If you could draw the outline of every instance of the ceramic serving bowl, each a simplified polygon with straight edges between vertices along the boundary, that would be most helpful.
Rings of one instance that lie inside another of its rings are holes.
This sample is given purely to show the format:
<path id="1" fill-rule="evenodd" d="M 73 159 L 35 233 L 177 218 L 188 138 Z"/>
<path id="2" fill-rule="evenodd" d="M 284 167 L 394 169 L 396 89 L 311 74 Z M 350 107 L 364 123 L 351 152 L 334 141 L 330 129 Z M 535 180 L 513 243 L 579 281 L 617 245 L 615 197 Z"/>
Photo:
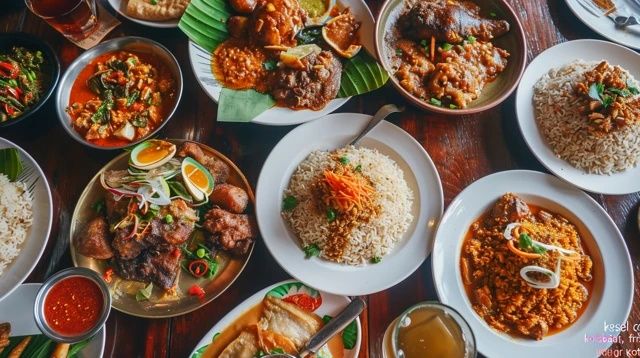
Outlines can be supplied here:
<path id="1" fill-rule="evenodd" d="M 495 13 L 496 18 L 508 21 L 510 25 L 510 29 L 508 33 L 492 41 L 497 46 L 506 50 L 510 53 L 506 69 L 492 82 L 485 86 L 479 98 L 473 101 L 466 109 L 453 109 L 436 106 L 415 96 L 403 88 L 395 77 L 391 59 L 395 51 L 390 42 L 396 32 L 395 27 L 398 17 L 404 10 L 405 0 L 386 0 L 382 7 L 376 20 L 375 43 L 377 54 L 383 66 L 390 74 L 390 79 L 395 88 L 414 105 L 426 110 L 447 115 L 467 115 L 482 112 L 500 104 L 513 92 L 518 84 L 526 66 L 527 54 L 526 40 L 522 26 L 514 11 L 506 0 L 473 0 L 476 4 L 480 6 L 484 13 Z"/>
<path id="2" fill-rule="evenodd" d="M 5 53 L 11 50 L 12 47 L 17 46 L 23 47 L 29 50 L 39 50 L 43 53 L 44 62 L 41 68 L 42 82 L 42 92 L 39 101 L 17 118 L 8 120 L 4 122 L 0 122 L 0 129 L 11 126 L 23 121 L 39 110 L 52 94 L 58 82 L 60 75 L 60 65 L 58 57 L 48 43 L 33 35 L 22 32 L 12 32 L 10 33 L 4 33 L 0 34 L 0 53 Z"/>
<path id="3" fill-rule="evenodd" d="M 62 77 L 55 97 L 57 114 L 62 126 L 72 138 L 85 145 L 93 148 L 105 150 L 115 150 L 135 145 L 152 137 L 166 125 L 175 112 L 180 101 L 183 89 L 183 80 L 180 65 L 171 52 L 164 46 L 152 40 L 140 37 L 129 36 L 113 39 L 102 43 L 81 54 L 68 68 Z M 74 129 L 69 115 L 65 110 L 69 103 L 71 89 L 78 75 L 94 59 L 102 54 L 121 50 L 125 50 L 137 53 L 145 53 L 150 54 L 162 61 L 172 73 L 175 83 L 175 104 L 161 124 L 153 131 L 135 141 L 119 146 L 100 146 L 86 140 Z"/>

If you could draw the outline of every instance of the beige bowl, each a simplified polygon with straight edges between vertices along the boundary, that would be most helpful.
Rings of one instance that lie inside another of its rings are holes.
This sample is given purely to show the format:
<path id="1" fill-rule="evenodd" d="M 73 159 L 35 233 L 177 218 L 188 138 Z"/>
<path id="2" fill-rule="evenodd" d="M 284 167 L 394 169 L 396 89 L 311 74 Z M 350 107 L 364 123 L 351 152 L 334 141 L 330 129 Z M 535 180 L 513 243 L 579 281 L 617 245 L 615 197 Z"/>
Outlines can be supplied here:
<path id="1" fill-rule="evenodd" d="M 404 6 L 403 0 L 386 0 L 381 9 L 376 20 L 375 42 L 377 55 L 383 66 L 390 74 L 391 81 L 398 91 L 415 105 L 429 111 L 449 115 L 465 115 L 477 113 L 487 110 L 503 102 L 514 90 L 518 84 L 526 66 L 527 58 L 526 40 L 522 26 L 514 11 L 505 0 L 474 0 L 483 10 L 497 13 L 498 18 L 508 21 L 511 27 L 509 32 L 493 41 L 499 47 L 508 51 L 510 55 L 506 69 L 492 82 L 485 86 L 479 98 L 475 100 L 465 109 L 450 109 L 433 105 L 413 95 L 403 88 L 394 76 L 390 59 L 393 54 L 394 49 L 388 45 L 389 37 Z"/>

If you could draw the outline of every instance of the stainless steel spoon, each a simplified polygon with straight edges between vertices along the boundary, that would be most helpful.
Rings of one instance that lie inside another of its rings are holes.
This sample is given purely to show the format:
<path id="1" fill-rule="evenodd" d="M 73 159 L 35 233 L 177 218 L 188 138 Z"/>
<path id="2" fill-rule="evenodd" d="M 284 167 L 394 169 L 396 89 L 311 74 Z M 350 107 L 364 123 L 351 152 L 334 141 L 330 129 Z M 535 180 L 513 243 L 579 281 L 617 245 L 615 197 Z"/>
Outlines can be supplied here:
<path id="1" fill-rule="evenodd" d="M 345 308 L 345 309 L 332 319 L 325 325 L 314 335 L 310 339 L 300 353 L 296 356 L 284 353 L 272 354 L 264 356 L 264 358 L 295 358 L 304 357 L 310 354 L 315 353 L 327 342 L 334 336 L 341 331 L 361 313 L 366 306 L 365 302 L 359 297 L 355 297 Z"/>
<path id="2" fill-rule="evenodd" d="M 363 137 L 368 133 L 383 120 L 388 116 L 393 113 L 400 112 L 404 111 L 404 107 L 399 107 L 394 104 L 388 104 L 381 107 L 375 114 L 367 125 L 362 132 L 355 137 L 349 144 L 350 145 L 356 146 Z"/>

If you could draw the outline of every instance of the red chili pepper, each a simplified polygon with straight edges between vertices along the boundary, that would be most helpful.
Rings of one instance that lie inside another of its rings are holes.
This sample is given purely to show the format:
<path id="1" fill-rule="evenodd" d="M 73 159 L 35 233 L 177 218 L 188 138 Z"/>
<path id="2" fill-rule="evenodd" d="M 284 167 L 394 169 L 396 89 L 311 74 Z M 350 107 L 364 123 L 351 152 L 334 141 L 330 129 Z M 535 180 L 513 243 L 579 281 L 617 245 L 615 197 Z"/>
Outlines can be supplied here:
<path id="1" fill-rule="evenodd" d="M 198 297 L 199 299 L 203 299 L 205 295 L 205 293 L 204 289 L 196 284 L 193 284 L 188 290 L 188 294 L 194 296 Z"/>
<path id="2" fill-rule="evenodd" d="M 108 283 L 111 283 L 112 279 L 112 276 L 114 272 L 113 268 L 108 268 L 104 273 L 102 277 L 103 277 L 104 281 Z"/>
<path id="3" fill-rule="evenodd" d="M 10 116 L 12 116 L 16 113 L 16 109 L 12 106 L 6 103 L 3 103 L 3 108 L 6 113 Z"/>
<path id="4" fill-rule="evenodd" d="M 204 276 L 209 269 L 209 266 L 206 260 L 202 259 L 196 259 L 198 260 L 191 261 L 189 264 L 188 269 L 189 271 L 193 276 L 198 278 Z"/>
<path id="5" fill-rule="evenodd" d="M 322 302 L 322 297 L 318 295 L 317 297 L 313 297 L 305 293 L 300 293 L 284 297 L 283 301 L 287 302 L 292 303 L 306 311 L 311 312 L 315 311 L 319 307 L 321 306 Z"/>
<path id="6" fill-rule="evenodd" d="M 22 92 L 20 88 L 15 87 L 7 87 L 7 89 L 12 96 L 17 99 L 20 99 Z"/>
<path id="7" fill-rule="evenodd" d="M 19 73 L 19 68 L 18 68 L 11 63 L 9 62 L 4 61 L 0 61 L 0 75 L 7 78 L 17 78 L 17 77 Z"/>
<path id="8" fill-rule="evenodd" d="M 173 257 L 177 258 L 181 256 L 181 251 L 180 249 L 176 247 L 173 251 L 172 253 Z"/>

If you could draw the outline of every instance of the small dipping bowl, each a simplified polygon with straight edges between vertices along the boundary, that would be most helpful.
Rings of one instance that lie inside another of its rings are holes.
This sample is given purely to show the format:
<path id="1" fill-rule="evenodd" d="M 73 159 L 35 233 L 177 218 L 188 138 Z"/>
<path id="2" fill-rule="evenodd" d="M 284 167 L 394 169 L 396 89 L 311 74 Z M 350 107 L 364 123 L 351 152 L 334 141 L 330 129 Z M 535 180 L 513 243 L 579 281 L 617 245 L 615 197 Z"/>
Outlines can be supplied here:
<path id="1" fill-rule="evenodd" d="M 97 333 L 105 323 L 110 312 L 111 304 L 111 298 L 108 287 L 102 278 L 95 271 L 85 268 L 69 268 L 56 273 L 44 282 L 37 294 L 34 307 L 34 317 L 37 325 L 42 333 L 56 342 L 67 343 L 75 343 L 91 337 Z"/>
<path id="2" fill-rule="evenodd" d="M 387 358 L 410 358 L 419 356 L 423 358 L 435 357 L 468 358 L 475 358 L 477 354 L 475 337 L 470 327 L 466 321 L 457 311 L 450 307 L 437 302 L 422 302 L 411 307 L 401 314 L 391 325 L 389 329 L 391 346 L 391 352 L 385 354 Z M 429 353 L 425 356 L 425 352 L 411 354 L 403 350 L 404 346 L 413 349 L 417 349 L 421 344 Z M 402 344 L 403 339 L 406 345 Z M 383 350 L 388 350 L 385 346 Z"/>

